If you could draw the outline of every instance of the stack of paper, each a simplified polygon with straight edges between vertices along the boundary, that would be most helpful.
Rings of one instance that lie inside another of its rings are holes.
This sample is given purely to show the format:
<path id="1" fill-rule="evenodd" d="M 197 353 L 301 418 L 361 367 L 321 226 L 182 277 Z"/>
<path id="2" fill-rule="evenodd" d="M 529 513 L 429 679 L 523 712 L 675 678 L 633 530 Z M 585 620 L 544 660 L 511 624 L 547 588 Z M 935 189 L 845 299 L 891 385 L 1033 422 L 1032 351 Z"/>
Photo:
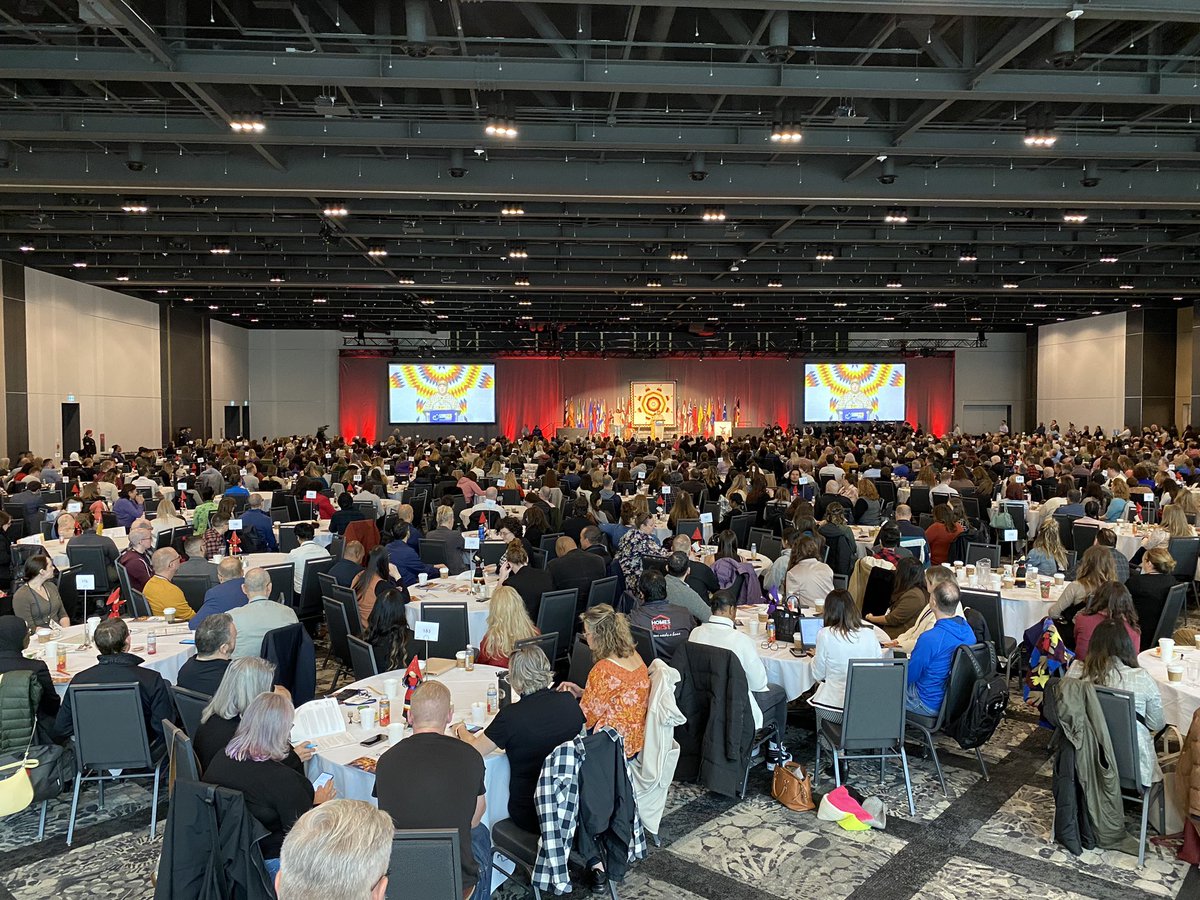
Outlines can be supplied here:
<path id="1" fill-rule="evenodd" d="M 355 742 L 346 730 L 346 724 L 336 700 L 331 697 L 312 701 L 300 707 L 296 712 L 291 734 L 291 743 L 296 744 L 307 742 L 315 744 L 318 752 L 322 752 L 351 744 Z"/>

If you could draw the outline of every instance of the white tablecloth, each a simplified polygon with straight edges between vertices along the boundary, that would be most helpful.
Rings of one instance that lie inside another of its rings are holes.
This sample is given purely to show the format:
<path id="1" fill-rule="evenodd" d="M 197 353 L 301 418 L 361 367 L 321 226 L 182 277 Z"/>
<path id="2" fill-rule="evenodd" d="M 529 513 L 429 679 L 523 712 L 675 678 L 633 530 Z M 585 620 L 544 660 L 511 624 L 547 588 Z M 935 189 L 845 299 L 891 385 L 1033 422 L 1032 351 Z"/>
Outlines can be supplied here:
<path id="1" fill-rule="evenodd" d="M 348 764 L 362 756 L 376 760 L 390 747 L 387 740 L 366 748 L 357 743 L 314 755 L 306 767 L 311 779 L 324 772 L 332 774 L 338 797 L 376 803 L 373 793 L 375 775 Z M 496 683 L 498 668 L 479 665 L 471 673 L 457 668 L 437 677 L 451 690 L 455 721 L 470 719 L 471 703 L 485 701 L 488 686 Z M 507 756 L 498 751 L 485 758 L 485 782 L 487 805 L 484 822 L 490 828 L 497 822 L 508 817 L 508 802 L 510 771 Z M 355 688 L 370 686 L 381 696 L 385 677 L 397 677 L 397 673 L 372 677 L 348 686 Z M 355 725 L 350 725 L 347 730 L 358 742 L 386 730 L 379 727 L 366 731 Z M 401 711 L 394 709 L 392 715 L 399 716 Z M 410 736 L 411 730 L 406 727 L 405 736 Z M 408 773 L 418 778 L 420 773 Z"/>
<path id="2" fill-rule="evenodd" d="M 1040 590 L 1013 587 L 1001 590 L 1001 600 L 1006 635 L 1019 642 L 1027 629 L 1045 618 L 1051 606 L 1065 588 L 1059 589 L 1051 586 L 1051 599 L 1042 601 Z"/>
<path id="3" fill-rule="evenodd" d="M 812 658 L 807 656 L 801 657 L 793 656 L 789 646 L 781 645 L 778 650 L 759 649 L 759 655 L 766 669 L 768 682 L 779 685 L 784 688 L 789 701 L 796 699 L 815 684 L 812 674 Z M 755 637 L 760 643 L 764 638 L 760 635 Z"/>
<path id="4" fill-rule="evenodd" d="M 486 631 L 490 600 L 480 600 L 471 593 L 471 573 L 467 572 L 457 577 L 430 580 L 424 587 L 416 585 L 410 587 L 411 602 L 406 605 L 406 621 L 413 630 L 420 619 L 420 611 L 424 603 L 463 603 L 467 604 L 469 636 L 472 646 L 478 648 Z M 493 590 L 498 583 L 498 576 L 489 575 L 486 582 Z"/>
<path id="5" fill-rule="evenodd" d="M 158 672 L 167 681 L 174 683 L 182 666 L 195 652 L 194 643 L 182 643 L 194 639 L 185 622 L 167 627 L 162 619 L 157 617 L 149 620 L 126 619 L 131 635 L 131 652 L 143 658 L 145 667 Z M 56 658 L 45 659 L 45 645 L 32 641 L 25 652 L 27 656 L 44 659 L 51 671 L 57 694 L 64 696 L 71 676 L 96 664 L 98 654 L 94 647 L 86 650 L 79 649 L 84 639 L 84 625 L 77 625 L 62 629 L 59 639 L 70 646 L 67 656 L 67 671 L 65 676 L 56 671 Z M 146 636 L 152 627 L 156 632 L 157 651 L 153 656 L 146 653 Z"/>
<path id="6" fill-rule="evenodd" d="M 1167 676 L 1166 665 L 1153 648 L 1138 655 L 1138 664 L 1152 676 L 1158 685 L 1163 705 L 1166 723 L 1176 725 L 1182 733 L 1186 734 L 1192 722 L 1193 715 L 1200 706 L 1200 681 L 1189 679 L 1186 667 L 1200 662 L 1200 649 L 1179 645 L 1176 649 L 1182 656 L 1182 661 L 1185 666 L 1184 680 L 1180 682 L 1170 682 Z"/>

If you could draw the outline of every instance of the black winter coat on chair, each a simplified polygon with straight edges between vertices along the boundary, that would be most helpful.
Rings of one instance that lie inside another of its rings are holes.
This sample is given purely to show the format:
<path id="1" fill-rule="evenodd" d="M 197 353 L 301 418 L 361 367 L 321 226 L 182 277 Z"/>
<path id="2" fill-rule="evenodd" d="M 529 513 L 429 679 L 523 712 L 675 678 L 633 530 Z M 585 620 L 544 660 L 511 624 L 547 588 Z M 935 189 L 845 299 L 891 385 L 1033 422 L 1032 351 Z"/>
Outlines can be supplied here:
<path id="1" fill-rule="evenodd" d="M 677 705 L 687 721 L 675 729 L 675 737 L 680 746 L 680 755 L 675 774 L 676 780 L 689 781 L 698 780 L 711 790 L 727 796 L 736 796 L 739 792 L 748 766 L 755 733 L 755 726 L 746 677 L 740 662 L 731 651 L 702 644 L 685 642 L 678 647 L 670 665 L 682 675 L 677 691 Z"/>

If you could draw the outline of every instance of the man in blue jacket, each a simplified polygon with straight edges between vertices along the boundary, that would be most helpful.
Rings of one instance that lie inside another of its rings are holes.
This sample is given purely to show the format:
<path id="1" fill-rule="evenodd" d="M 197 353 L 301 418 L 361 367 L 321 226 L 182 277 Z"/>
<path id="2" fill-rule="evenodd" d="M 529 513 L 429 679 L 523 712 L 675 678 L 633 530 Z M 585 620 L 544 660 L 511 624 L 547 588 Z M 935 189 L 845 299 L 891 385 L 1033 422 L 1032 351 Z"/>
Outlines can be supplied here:
<path id="1" fill-rule="evenodd" d="M 936 716 L 942 703 L 948 683 L 953 657 L 958 647 L 975 643 L 975 634 L 963 617 L 955 615 L 960 599 L 959 587 L 952 582 L 938 583 L 931 593 L 929 602 L 935 616 L 935 624 L 917 639 L 909 660 L 906 705 L 909 710 L 924 715 Z"/>
<path id="2" fill-rule="evenodd" d="M 398 570 L 402 584 L 407 587 L 417 583 L 419 574 L 424 573 L 430 578 L 436 578 L 441 574 L 439 569 L 422 561 L 417 551 L 408 542 L 410 527 L 408 523 L 402 520 L 392 529 L 386 547 L 390 561 Z"/>
<path id="3" fill-rule="evenodd" d="M 248 508 L 244 510 L 241 516 L 243 527 L 243 531 L 251 528 L 259 535 L 269 552 L 278 552 L 278 546 L 273 527 L 273 523 L 269 514 L 262 510 L 262 497 L 256 494 L 251 494 L 248 501 Z"/>

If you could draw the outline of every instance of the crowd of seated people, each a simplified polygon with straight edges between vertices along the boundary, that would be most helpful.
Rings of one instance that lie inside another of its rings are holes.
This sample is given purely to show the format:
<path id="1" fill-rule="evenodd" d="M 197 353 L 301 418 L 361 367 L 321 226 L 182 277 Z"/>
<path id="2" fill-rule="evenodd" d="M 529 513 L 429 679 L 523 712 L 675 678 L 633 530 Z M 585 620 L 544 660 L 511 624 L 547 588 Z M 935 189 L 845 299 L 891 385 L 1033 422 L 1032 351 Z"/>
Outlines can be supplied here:
<path id="1" fill-rule="evenodd" d="M 303 590 L 305 565 L 331 556 L 317 529 L 346 539 L 329 575 L 354 593 L 361 630 L 380 672 L 403 670 L 415 651 L 408 608 L 416 583 L 472 571 L 478 561 L 464 540 L 480 528 L 503 544 L 478 662 L 507 668 L 520 699 L 478 734 L 451 723 L 444 696 L 431 689 L 413 701 L 414 727 L 431 738 L 419 759 L 453 756 L 437 735 L 478 754 L 504 748 L 512 768 L 508 814 L 522 827 L 537 832 L 533 785 L 548 752 L 584 728 L 613 727 L 631 758 L 644 746 L 653 665 L 669 665 L 681 646 L 696 643 L 728 650 L 743 667 L 754 723 L 777 728 L 765 757 L 772 768 L 787 760 L 787 695 L 766 675 L 757 644 L 739 625 L 738 605 L 785 595 L 825 608 L 812 662 L 817 686 L 810 701 L 824 719 L 841 715 L 848 661 L 900 652 L 909 655 L 907 706 L 914 714 L 935 714 L 943 699 L 954 652 L 977 639 L 947 568 L 967 540 L 986 540 L 997 503 L 1040 504 L 1042 526 L 1009 558 L 1069 579 L 1050 610 L 1077 659 L 1068 675 L 1133 691 L 1148 730 L 1162 717 L 1156 683 L 1137 667 L 1177 577 L 1171 541 L 1193 536 L 1200 495 L 1200 437 L 1158 429 L 1113 434 L 1050 425 L 1028 434 L 931 435 L 901 427 L 765 430 L 761 437 L 728 441 L 698 436 L 653 443 L 602 437 L 570 442 L 543 438 L 318 440 L 313 436 L 144 448 L 117 458 L 92 449 L 61 464 L 24 453 L 1 475 L 0 550 L 13 618 L 0 619 L 0 671 L 15 663 L 29 629 L 83 619 L 58 592 L 56 558 L 35 554 L 15 569 L 8 550 L 48 519 L 66 548 L 98 547 L 158 615 L 171 606 L 180 621 L 194 617 L 196 655 L 179 674 L 179 684 L 213 695 L 196 743 L 206 781 L 241 790 L 269 834 L 263 845 L 269 871 L 286 870 L 286 836 L 334 792 L 309 785 L 301 765 L 312 750 L 287 743 L 294 710 L 263 667 L 260 646 L 268 630 L 298 621 L 292 598 L 278 603 L 268 572 L 230 560 L 230 521 L 240 515 L 264 551 L 277 547 L 269 509 L 293 502 L 304 520 L 295 526 L 293 593 Z M 432 777 L 423 790 L 405 782 L 406 753 L 379 766 L 379 804 L 397 824 L 461 829 L 464 883 L 486 897 L 480 817 L 485 791 L 475 777 Z M 74 677 L 75 683 L 136 682 L 151 743 L 162 741 L 161 719 L 175 717 L 163 680 L 133 652 L 124 621 L 113 618 L 95 630 L 99 663 Z M 579 591 L 579 633 L 594 659 L 583 684 L 565 681 L 539 648 L 517 645 L 537 635 L 541 597 L 556 588 Z M 894 569 L 886 614 L 863 615 L 859 600 L 836 584 L 865 555 Z M 767 567 L 744 560 L 746 519 L 780 541 Z M 1111 525 L 1141 516 L 1149 523 L 1132 562 L 1119 553 Z M 39 721 L 55 741 L 71 738 L 70 692 L 62 705 L 38 707 Z M 1067 555 L 1058 518 L 1100 525 L 1095 544 Z M 193 611 L 174 579 L 191 573 L 211 579 L 202 607 Z M 591 584 L 612 576 L 618 583 L 613 602 L 584 607 Z M 445 569 L 427 561 L 421 546 L 441 542 Z M 125 550 L 102 533 L 113 526 L 128 529 Z M 652 659 L 643 659 L 634 635 L 649 632 Z M 702 537 L 674 531 L 703 517 Z M 63 490 L 57 501 L 42 492 L 43 485 Z M 179 539 L 159 547 L 164 531 Z M 56 509 L 76 497 L 78 509 Z"/>

